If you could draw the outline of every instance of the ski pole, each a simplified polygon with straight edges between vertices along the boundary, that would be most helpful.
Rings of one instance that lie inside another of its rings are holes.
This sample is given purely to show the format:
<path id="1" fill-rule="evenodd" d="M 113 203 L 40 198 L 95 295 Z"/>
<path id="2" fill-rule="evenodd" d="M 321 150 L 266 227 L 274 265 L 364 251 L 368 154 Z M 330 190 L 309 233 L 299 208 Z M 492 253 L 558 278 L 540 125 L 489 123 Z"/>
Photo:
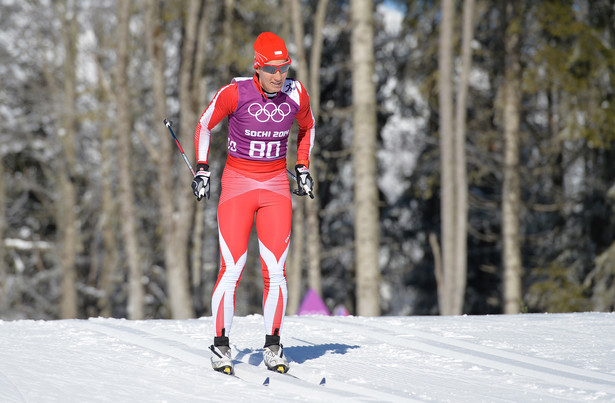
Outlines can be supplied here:
<path id="1" fill-rule="evenodd" d="M 314 199 L 314 196 L 312 192 L 309 187 L 310 186 L 304 185 L 303 184 L 303 188 L 304 192 L 308 194 L 311 199 Z M 298 182 L 296 176 L 288 169 L 287 168 L 287 172 L 291 177 L 292 179 Z M 298 189 L 293 191 L 295 194 L 299 194 Z"/>
<path id="2" fill-rule="evenodd" d="M 185 162 L 193 176 L 194 178 L 195 174 L 194 169 L 189 161 L 182 148 L 178 139 L 174 133 L 171 127 L 173 122 L 166 119 L 164 119 L 164 123 L 171 133 L 172 136 Z"/>

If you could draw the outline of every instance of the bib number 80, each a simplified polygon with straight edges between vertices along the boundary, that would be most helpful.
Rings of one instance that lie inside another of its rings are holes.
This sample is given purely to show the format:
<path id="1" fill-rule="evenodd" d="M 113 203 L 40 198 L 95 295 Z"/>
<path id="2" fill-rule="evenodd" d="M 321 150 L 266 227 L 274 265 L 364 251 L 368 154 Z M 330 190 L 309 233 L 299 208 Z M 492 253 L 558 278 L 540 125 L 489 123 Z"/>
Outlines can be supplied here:
<path id="1" fill-rule="evenodd" d="M 266 159 L 276 158 L 280 156 L 280 148 L 281 144 L 280 141 L 272 141 L 268 142 L 262 141 L 251 141 L 249 153 L 250 157 L 255 158 L 268 158 Z"/>

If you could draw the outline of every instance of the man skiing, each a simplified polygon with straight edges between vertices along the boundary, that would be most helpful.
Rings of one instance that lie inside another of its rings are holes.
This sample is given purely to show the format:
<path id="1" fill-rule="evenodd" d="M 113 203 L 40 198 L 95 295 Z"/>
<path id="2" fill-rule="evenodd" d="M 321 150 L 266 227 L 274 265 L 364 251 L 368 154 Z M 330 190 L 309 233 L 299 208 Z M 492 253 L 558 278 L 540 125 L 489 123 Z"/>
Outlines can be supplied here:
<path id="1" fill-rule="evenodd" d="M 308 170 L 310 153 L 314 142 L 314 120 L 307 91 L 298 80 L 286 78 L 291 61 L 283 39 L 270 32 L 263 32 L 256 39 L 254 46 L 254 77 L 236 78 L 218 91 L 201 116 L 195 131 L 195 143 L 197 170 L 192 183 L 193 191 L 198 200 L 209 197 L 210 190 L 208 161 L 211 131 L 223 118 L 228 117 L 228 155 L 221 181 L 221 191 L 218 209 L 218 224 L 221 255 L 221 265 L 212 297 L 212 315 L 215 325 L 214 344 L 209 348 L 212 352 L 212 366 L 215 370 L 230 374 L 234 373 L 229 338 L 235 307 L 235 292 L 245 265 L 250 234 L 255 220 L 257 230 L 264 286 L 263 309 L 265 328 L 264 362 L 268 369 L 286 373 L 290 367 L 283 353 L 280 337 L 287 303 L 287 290 L 285 262 L 288 251 L 292 217 L 292 203 L 286 168 L 287 145 L 291 127 L 295 119 L 298 124 L 296 176 L 298 189 L 295 193 L 302 196 L 312 193 L 313 181 Z"/>

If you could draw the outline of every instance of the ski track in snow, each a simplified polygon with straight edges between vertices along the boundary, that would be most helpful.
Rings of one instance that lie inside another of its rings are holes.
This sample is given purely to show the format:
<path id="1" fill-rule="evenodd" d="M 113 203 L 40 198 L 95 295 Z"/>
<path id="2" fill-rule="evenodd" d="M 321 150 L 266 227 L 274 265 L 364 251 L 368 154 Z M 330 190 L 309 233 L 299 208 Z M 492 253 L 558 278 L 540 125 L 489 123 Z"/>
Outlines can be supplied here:
<path id="1" fill-rule="evenodd" d="M 229 400 L 250 402 L 291 400 L 326 402 L 523 402 L 532 401 L 553 402 L 570 401 L 615 402 L 615 313 L 581 313 L 574 314 L 432 317 L 353 317 L 291 316 L 286 318 L 282 341 L 291 365 L 290 373 L 286 375 L 268 371 L 261 360 L 264 336 L 262 315 L 236 317 L 230 337 L 237 377 L 225 375 L 211 370 L 209 346 L 212 339 L 213 319 L 135 321 L 97 318 L 86 320 L 0 322 L 0 402 L 192 402 Z M 267 377 L 270 385 L 262 385 Z M 324 377 L 326 385 L 319 384 Z"/>
<path id="2" fill-rule="evenodd" d="M 455 359 L 489 368 L 542 380 L 548 383 L 558 385 L 565 388 L 587 389 L 615 395 L 615 376 L 582 369 L 516 353 L 504 351 L 450 338 L 443 337 L 416 330 L 408 330 L 405 335 L 366 324 L 338 323 L 336 329 L 345 329 L 399 348 L 417 350 L 421 352 Z M 304 320 L 319 322 L 325 325 L 322 320 L 311 317 Z"/>
<path id="3" fill-rule="evenodd" d="M 129 325 L 129 322 L 122 322 L 120 326 L 103 323 L 90 326 L 91 330 L 116 338 L 120 340 L 155 352 L 162 355 L 166 355 L 190 364 L 206 367 L 210 367 L 209 353 L 202 341 L 197 341 L 175 333 L 159 329 L 154 332 L 147 332 Z M 316 382 L 307 382 L 302 379 L 277 373 L 267 370 L 263 364 L 258 368 L 241 360 L 236 356 L 234 360 L 238 379 L 253 382 L 254 387 L 262 386 L 267 377 L 275 378 L 275 383 L 291 386 L 296 390 L 303 390 L 306 394 L 328 399 L 355 399 L 363 397 L 350 392 L 333 388 L 314 389 Z M 241 351 L 240 355 L 245 356 L 251 352 Z M 226 377 L 223 373 L 218 375 Z"/>

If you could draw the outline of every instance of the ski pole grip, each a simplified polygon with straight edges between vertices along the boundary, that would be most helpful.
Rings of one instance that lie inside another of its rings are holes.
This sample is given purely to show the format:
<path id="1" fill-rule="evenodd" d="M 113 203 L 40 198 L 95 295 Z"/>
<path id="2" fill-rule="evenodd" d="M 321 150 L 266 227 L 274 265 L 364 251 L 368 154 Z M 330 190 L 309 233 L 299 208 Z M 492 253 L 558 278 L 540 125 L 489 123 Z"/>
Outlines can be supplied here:
<path id="1" fill-rule="evenodd" d="M 303 185 L 303 188 L 304 192 L 308 194 L 311 199 L 314 199 L 314 196 L 311 190 L 308 185 Z"/>

